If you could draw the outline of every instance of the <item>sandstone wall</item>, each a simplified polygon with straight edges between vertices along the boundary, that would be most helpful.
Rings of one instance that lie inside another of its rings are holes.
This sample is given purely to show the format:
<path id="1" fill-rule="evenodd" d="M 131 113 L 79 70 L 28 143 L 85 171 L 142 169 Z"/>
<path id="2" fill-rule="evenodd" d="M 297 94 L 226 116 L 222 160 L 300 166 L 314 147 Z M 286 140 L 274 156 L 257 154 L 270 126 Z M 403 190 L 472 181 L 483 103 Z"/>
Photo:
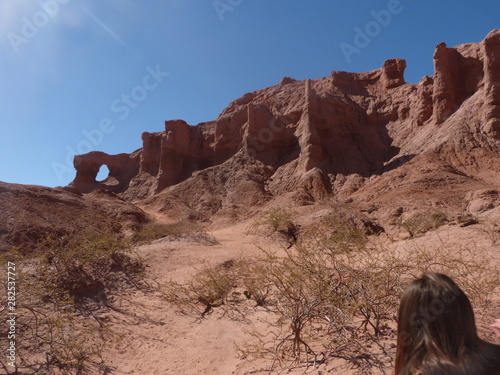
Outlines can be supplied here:
<path id="1" fill-rule="evenodd" d="M 434 76 L 424 78 L 417 84 L 406 83 L 404 77 L 406 62 L 401 59 L 388 59 L 380 69 L 364 73 L 333 72 L 329 77 L 313 80 L 298 81 L 285 76 L 278 85 L 246 94 L 231 103 L 216 120 L 192 126 L 181 120 L 165 121 L 165 130 L 155 133 L 142 133 L 143 148 L 131 154 L 109 155 L 98 151 L 76 156 L 74 162 L 77 175 L 71 185 L 84 193 L 103 187 L 132 200 L 154 196 L 191 178 L 201 186 L 206 183 L 203 179 L 210 175 L 211 192 L 217 190 L 213 184 L 225 185 L 237 171 L 226 170 L 241 162 L 241 171 L 247 169 L 246 163 L 265 166 L 266 172 L 254 178 L 260 192 L 256 196 L 274 195 L 299 190 L 315 199 L 325 195 L 356 190 L 372 177 L 381 175 L 428 151 L 452 149 L 454 154 L 460 154 L 468 142 L 475 147 L 483 147 L 494 153 L 500 139 L 500 30 L 493 30 L 482 43 L 470 43 L 451 48 L 442 43 L 437 46 L 434 55 Z M 95 182 L 98 169 L 105 164 L 110 168 L 110 176 L 105 181 Z M 473 159 L 454 155 L 452 159 L 466 166 Z M 197 172 L 211 170 L 208 174 Z"/>

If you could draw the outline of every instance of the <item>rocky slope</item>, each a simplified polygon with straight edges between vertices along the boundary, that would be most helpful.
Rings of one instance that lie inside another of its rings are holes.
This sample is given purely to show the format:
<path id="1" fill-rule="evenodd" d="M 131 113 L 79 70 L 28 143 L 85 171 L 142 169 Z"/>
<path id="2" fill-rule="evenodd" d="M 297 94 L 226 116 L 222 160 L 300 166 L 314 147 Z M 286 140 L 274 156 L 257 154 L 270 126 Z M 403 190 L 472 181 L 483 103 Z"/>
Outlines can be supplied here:
<path id="1" fill-rule="evenodd" d="M 2 249 L 24 243 L 30 248 L 50 229 L 92 225 L 101 221 L 113 226 L 145 220 L 146 215 L 138 206 L 150 212 L 201 219 L 245 217 L 275 199 L 281 204 L 302 205 L 329 199 L 371 213 L 384 225 L 403 215 L 411 216 L 417 210 L 445 210 L 452 215 L 467 213 L 498 217 L 500 193 L 500 30 L 493 30 L 482 42 L 466 44 L 449 49 L 443 42 L 437 46 L 434 57 L 435 73 L 416 84 L 406 83 L 404 79 L 405 61 L 400 59 L 387 60 L 381 68 L 367 73 L 332 72 L 329 77 L 303 81 L 284 77 L 278 85 L 249 93 L 231 103 L 215 120 L 192 126 L 181 120 L 166 121 L 164 132 L 142 133 L 143 148 L 129 154 L 109 155 L 100 151 L 75 156 L 76 177 L 69 187 L 60 189 L 4 184 L 0 185 L 0 229 Z M 107 165 L 111 173 L 104 181 L 97 182 L 96 177 L 101 165 Z"/>
<path id="2" fill-rule="evenodd" d="M 50 236 L 63 236 L 69 233 L 80 232 L 84 229 L 101 228 L 108 228 L 113 231 L 125 230 L 131 226 L 146 222 L 148 218 L 147 214 L 139 208 L 110 192 L 98 190 L 84 196 L 77 191 L 66 188 L 52 188 L 37 186 L 0 183 L 0 253 L 15 248 L 24 254 L 32 253 Z"/>
<path id="3" fill-rule="evenodd" d="M 109 155 L 99 152 L 75 156 L 76 177 L 71 186 L 84 193 L 103 188 L 115 192 L 130 202 L 141 200 L 158 209 L 167 210 L 173 206 L 184 207 L 193 214 L 204 216 L 238 212 L 280 196 L 287 196 L 296 203 L 307 204 L 327 197 L 363 203 L 397 198 L 401 204 L 421 203 L 419 196 L 429 190 L 443 190 L 442 198 L 459 211 L 468 207 L 466 199 L 485 191 L 497 201 L 500 177 L 500 30 L 493 30 L 482 43 L 471 43 L 449 48 L 443 43 L 437 45 L 434 57 L 435 73 L 430 77 L 426 76 L 417 84 L 406 83 L 404 79 L 405 61 L 400 59 L 387 60 L 382 68 L 366 73 L 332 72 L 330 76 L 316 80 L 299 81 L 285 77 L 278 85 L 249 93 L 231 103 L 216 120 L 192 126 L 181 120 L 166 121 L 164 132 L 142 134 L 143 148 L 131 154 Z M 110 176 L 102 182 L 94 181 L 98 171 L 103 164 L 109 166 Z"/>

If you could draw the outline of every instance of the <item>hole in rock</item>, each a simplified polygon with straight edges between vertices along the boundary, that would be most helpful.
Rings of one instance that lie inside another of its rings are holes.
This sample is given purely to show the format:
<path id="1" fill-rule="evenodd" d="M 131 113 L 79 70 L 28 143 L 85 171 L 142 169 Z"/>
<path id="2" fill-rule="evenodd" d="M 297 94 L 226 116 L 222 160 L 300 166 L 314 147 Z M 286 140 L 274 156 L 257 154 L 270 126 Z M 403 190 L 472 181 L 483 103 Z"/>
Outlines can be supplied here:
<path id="1" fill-rule="evenodd" d="M 109 169 L 106 165 L 102 165 L 96 177 L 96 181 L 99 182 L 101 182 L 105 180 L 109 175 Z"/>

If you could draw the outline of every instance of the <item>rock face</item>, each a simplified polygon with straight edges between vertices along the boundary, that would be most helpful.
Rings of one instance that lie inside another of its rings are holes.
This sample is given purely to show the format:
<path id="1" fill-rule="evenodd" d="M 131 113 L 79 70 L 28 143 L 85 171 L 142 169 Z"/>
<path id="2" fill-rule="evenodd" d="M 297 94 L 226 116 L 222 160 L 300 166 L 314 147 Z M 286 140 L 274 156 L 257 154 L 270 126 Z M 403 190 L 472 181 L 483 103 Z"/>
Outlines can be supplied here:
<path id="1" fill-rule="evenodd" d="M 365 73 L 332 72 L 330 76 L 322 79 L 299 81 L 285 76 L 278 85 L 249 93 L 231 103 L 216 120 L 192 126 L 181 120 L 165 121 L 165 131 L 154 133 L 142 133 L 143 148 L 131 154 L 109 155 L 97 152 L 76 156 L 74 162 L 77 174 L 71 186 L 84 193 L 104 188 L 119 194 L 127 200 L 151 199 L 155 196 L 165 200 L 179 199 L 189 206 L 212 213 L 233 205 L 259 204 L 273 197 L 288 194 L 295 195 L 305 202 L 333 196 L 343 199 L 373 186 L 382 191 L 389 185 L 398 186 L 409 183 L 409 177 L 399 184 L 394 182 L 394 174 L 447 168 L 457 175 L 484 180 L 486 184 L 498 183 L 500 176 L 500 30 L 493 30 L 482 43 L 465 44 L 449 49 L 443 42 L 437 46 L 434 56 L 435 73 L 416 84 L 406 83 L 404 79 L 405 61 L 401 59 L 386 60 L 382 68 Z M 109 178 L 100 182 L 94 181 L 98 171 L 104 163 L 110 170 Z"/>

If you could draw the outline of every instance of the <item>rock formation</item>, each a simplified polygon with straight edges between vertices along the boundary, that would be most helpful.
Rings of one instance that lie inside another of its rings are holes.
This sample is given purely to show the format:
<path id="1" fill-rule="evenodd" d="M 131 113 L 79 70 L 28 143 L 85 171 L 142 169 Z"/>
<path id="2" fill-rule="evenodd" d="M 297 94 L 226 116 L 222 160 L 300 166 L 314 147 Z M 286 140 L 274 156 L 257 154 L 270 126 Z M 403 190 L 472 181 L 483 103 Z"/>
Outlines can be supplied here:
<path id="1" fill-rule="evenodd" d="M 140 159 L 138 153 L 130 154 L 109 155 L 103 152 L 90 152 L 90 153 L 75 156 L 74 161 L 74 165 L 77 172 L 75 179 L 72 184 L 78 187 L 78 190 L 85 193 L 95 190 L 101 186 L 116 191 L 122 191 L 126 189 L 131 179 L 139 172 L 139 163 Z M 106 184 L 102 183 L 96 181 L 97 174 L 103 165 L 107 166 L 109 170 L 109 174 Z"/>
<path id="2" fill-rule="evenodd" d="M 342 200 L 373 185 L 383 189 L 410 183 L 408 177 L 399 185 L 395 181 L 375 182 L 380 177 L 414 173 L 418 170 L 448 170 L 452 173 L 493 183 L 500 178 L 500 30 L 493 30 L 482 43 L 470 43 L 451 48 L 442 43 L 437 46 L 434 56 L 435 73 L 416 84 L 406 83 L 404 79 L 405 61 L 401 59 L 387 60 L 380 69 L 365 73 L 332 72 L 330 76 L 322 79 L 299 81 L 285 76 L 278 85 L 249 93 L 229 104 L 216 120 L 192 126 L 181 120 L 165 121 L 165 131 L 142 134 L 143 148 L 131 154 L 109 155 L 98 152 L 75 156 L 74 162 L 77 174 L 71 186 L 84 193 L 105 188 L 129 200 L 151 199 L 157 196 L 164 200 L 179 199 L 189 206 L 210 213 L 235 205 L 259 204 L 274 196 L 291 194 L 305 201 L 317 200 L 329 195 Z M 100 182 L 94 181 L 98 171 L 104 163 L 110 170 L 109 178 Z"/>

